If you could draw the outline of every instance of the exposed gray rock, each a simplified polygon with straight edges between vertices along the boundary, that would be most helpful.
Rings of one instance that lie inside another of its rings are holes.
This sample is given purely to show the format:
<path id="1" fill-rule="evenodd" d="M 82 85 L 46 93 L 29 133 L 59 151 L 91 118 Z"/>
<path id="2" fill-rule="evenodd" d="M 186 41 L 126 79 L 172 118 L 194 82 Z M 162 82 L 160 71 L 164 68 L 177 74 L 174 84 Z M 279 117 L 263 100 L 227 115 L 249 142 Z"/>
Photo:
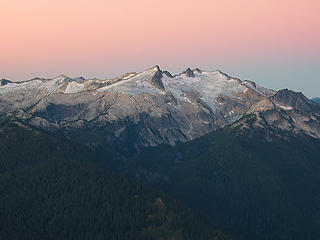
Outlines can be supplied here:
<path id="1" fill-rule="evenodd" d="M 3 86 L 7 84 L 12 82 L 6 79 L 1 79 L 0 83 L 2 87 Z"/>
<path id="2" fill-rule="evenodd" d="M 7 82 L 0 87 L 0 115 L 12 114 L 38 127 L 52 131 L 58 131 L 63 133 L 72 140 L 78 141 L 91 147 L 102 147 L 106 144 L 111 144 L 125 152 L 138 151 L 141 146 L 154 146 L 165 143 L 173 145 L 178 141 L 185 142 L 201 136 L 239 120 L 243 116 L 249 113 L 258 114 L 264 124 L 290 131 L 303 131 L 314 137 L 319 137 L 319 105 L 311 102 L 301 94 L 286 90 L 275 92 L 257 85 L 252 82 L 239 80 L 219 71 L 186 70 L 185 74 L 173 76 L 157 66 L 141 73 L 128 73 L 116 78 L 107 80 L 78 78 L 73 79 L 63 75 L 53 79 L 36 79 L 17 83 Z"/>
<path id="3" fill-rule="evenodd" d="M 168 76 L 169 78 L 173 78 L 173 75 L 168 71 L 165 70 L 161 72 L 164 72 L 162 73 Z"/>
<path id="4" fill-rule="evenodd" d="M 166 90 L 165 89 L 162 82 L 162 76 L 163 78 L 162 72 L 159 67 L 160 66 L 155 66 L 156 70 L 154 74 L 150 77 L 150 83 L 154 86 L 162 90 Z"/>
<path id="5" fill-rule="evenodd" d="M 194 72 L 189 68 L 188 68 L 182 73 L 186 74 L 187 78 L 188 77 L 194 78 L 195 76 Z"/>
<path id="6" fill-rule="evenodd" d="M 290 106 L 296 109 L 307 111 L 316 111 L 320 108 L 318 106 L 307 98 L 300 92 L 296 92 L 286 89 L 284 89 L 279 91 L 271 98 L 274 100 L 278 103 Z"/>
<path id="7" fill-rule="evenodd" d="M 283 131 L 289 131 L 297 134 L 301 132 L 316 138 L 320 138 L 320 105 L 317 104 L 306 98 L 302 93 L 298 93 L 287 89 L 284 89 L 269 97 L 258 102 L 251 107 L 251 113 L 253 113 L 257 116 L 257 120 L 254 125 L 261 128 L 272 128 L 275 132 L 280 130 Z"/>

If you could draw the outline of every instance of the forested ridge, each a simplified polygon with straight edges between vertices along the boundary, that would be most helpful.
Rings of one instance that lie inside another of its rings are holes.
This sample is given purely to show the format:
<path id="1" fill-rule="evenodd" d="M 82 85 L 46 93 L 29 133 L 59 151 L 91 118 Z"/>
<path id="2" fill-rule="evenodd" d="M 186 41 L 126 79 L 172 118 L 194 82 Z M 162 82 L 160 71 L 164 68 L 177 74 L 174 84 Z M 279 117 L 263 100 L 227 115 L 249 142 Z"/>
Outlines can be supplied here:
<path id="1" fill-rule="evenodd" d="M 163 145 L 145 148 L 123 158 L 110 147 L 104 146 L 103 150 L 91 149 L 60 137 L 55 134 L 36 129 L 16 120 L 2 119 L 0 125 L 0 223 L 4 230 L 0 232 L 0 238 L 9 239 L 199 239 L 231 239 L 212 229 L 219 229 L 234 236 L 238 239 L 287 240 L 316 240 L 320 239 L 320 226 L 319 222 L 320 210 L 320 141 L 304 134 L 264 128 L 253 128 L 256 118 L 249 115 L 242 119 L 247 128 L 240 124 L 233 125 L 186 143 L 178 143 L 174 146 Z"/>
<path id="2" fill-rule="evenodd" d="M 31 128 L 23 123 L 15 120 L 1 119 L 0 126 L 0 220 L 0 239 L 161 239 L 231 239 L 220 232 L 216 231 L 200 217 L 173 199 L 162 193 L 128 178 L 120 177 L 106 169 L 105 158 L 103 161 L 87 148 L 70 142 L 56 136 L 37 129 Z"/>
<path id="3" fill-rule="evenodd" d="M 182 201 L 208 218 L 213 224 L 240 239 L 306 239 L 315 240 L 320 239 L 320 225 L 319 221 L 320 211 L 320 144 L 319 140 L 302 134 L 294 134 L 287 132 L 273 132 L 268 129 L 242 129 L 238 127 L 228 127 L 190 142 L 178 144 L 174 147 L 164 145 L 157 147 L 144 149 L 140 154 L 133 156 L 131 160 L 126 162 L 118 171 L 130 176 L 134 176 L 159 188 L 176 198 Z M 248 115 L 247 124 L 251 125 L 256 120 Z"/>

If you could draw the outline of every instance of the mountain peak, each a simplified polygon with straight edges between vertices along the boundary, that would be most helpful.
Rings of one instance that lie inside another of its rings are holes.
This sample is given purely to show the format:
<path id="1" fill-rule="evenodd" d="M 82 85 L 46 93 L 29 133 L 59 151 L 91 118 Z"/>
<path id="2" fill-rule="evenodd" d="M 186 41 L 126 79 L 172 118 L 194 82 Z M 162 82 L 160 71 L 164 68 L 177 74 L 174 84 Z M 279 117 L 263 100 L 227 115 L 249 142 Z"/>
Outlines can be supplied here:
<path id="1" fill-rule="evenodd" d="M 150 69 L 150 70 L 154 71 L 154 72 L 150 78 L 149 80 L 152 85 L 162 90 L 165 90 L 164 86 L 161 79 L 162 79 L 163 75 L 161 70 L 159 66 L 157 65 Z"/>
<path id="2" fill-rule="evenodd" d="M 149 72 L 151 70 L 157 72 L 161 72 L 161 70 L 159 66 L 157 65 L 154 66 L 148 69 Z"/>
<path id="3" fill-rule="evenodd" d="M 275 102 L 283 105 L 290 106 L 295 109 L 303 110 L 308 111 L 319 111 L 319 109 L 314 102 L 313 102 L 306 97 L 304 95 L 302 92 L 297 92 L 290 90 L 286 89 L 282 89 L 272 96 L 271 99 Z"/>
<path id="4" fill-rule="evenodd" d="M 182 73 L 184 74 L 188 77 L 194 78 L 195 76 L 194 72 L 189 68 L 188 68 Z"/>
<path id="5" fill-rule="evenodd" d="M 6 79 L 1 79 L 0 82 L 0 86 L 3 86 L 9 83 L 11 83 L 11 81 Z"/>
<path id="6" fill-rule="evenodd" d="M 304 96 L 302 92 L 297 92 L 287 89 L 281 89 L 283 90 L 279 90 L 273 97 L 279 101 L 283 101 L 287 102 L 288 101 L 292 102 L 293 101 L 295 102 L 299 100 L 304 101 L 308 101 L 308 99 Z"/>

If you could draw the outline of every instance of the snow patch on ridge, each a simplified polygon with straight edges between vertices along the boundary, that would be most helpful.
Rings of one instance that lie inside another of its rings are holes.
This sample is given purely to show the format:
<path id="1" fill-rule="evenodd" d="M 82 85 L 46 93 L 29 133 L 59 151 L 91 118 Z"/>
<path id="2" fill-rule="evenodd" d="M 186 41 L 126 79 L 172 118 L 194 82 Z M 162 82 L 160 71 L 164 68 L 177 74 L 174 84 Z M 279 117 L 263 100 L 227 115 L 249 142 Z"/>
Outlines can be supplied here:
<path id="1" fill-rule="evenodd" d="M 121 78 L 125 80 L 126 79 L 127 79 L 131 78 L 137 74 L 134 73 L 132 73 L 124 77 Z"/>
<path id="2" fill-rule="evenodd" d="M 286 111 L 292 110 L 294 108 L 290 106 L 285 106 L 277 103 L 275 103 L 276 106 Z"/>
<path id="3" fill-rule="evenodd" d="M 258 93 L 263 96 L 266 96 L 271 95 L 275 93 L 274 91 L 263 87 L 254 83 L 254 82 L 247 80 L 243 81 L 242 84 L 246 86 L 248 88 Z"/>
<path id="4" fill-rule="evenodd" d="M 248 88 L 245 86 L 240 84 L 237 80 L 230 78 L 226 75 L 218 71 L 207 72 L 203 71 L 194 71 L 194 77 L 189 77 L 185 73 L 171 77 L 164 73 L 161 80 L 164 86 L 165 92 L 153 86 L 148 80 L 159 70 L 155 67 L 143 72 L 135 75 L 126 79 L 122 78 L 123 80 L 96 90 L 100 92 L 107 91 L 112 91 L 120 92 L 135 96 L 143 92 L 149 94 L 164 94 L 169 93 L 173 95 L 177 100 L 192 103 L 191 98 L 187 95 L 190 93 L 198 93 L 201 100 L 207 104 L 215 113 L 216 109 L 216 98 L 220 95 L 231 96 L 236 92 L 243 92 Z"/>
<path id="5" fill-rule="evenodd" d="M 68 84 L 66 89 L 64 93 L 68 93 L 66 94 L 73 93 L 77 93 L 83 90 L 85 86 L 86 85 L 82 84 L 76 82 L 72 82 Z"/>
<path id="6" fill-rule="evenodd" d="M 0 87 L 0 94 L 13 93 L 11 92 L 19 91 L 23 91 L 36 90 L 34 89 L 40 90 L 44 90 L 45 88 L 49 94 L 53 92 L 58 89 L 61 85 L 62 81 L 63 81 L 61 77 L 59 77 L 48 81 L 40 80 L 38 79 L 29 81 L 21 82 L 17 82 L 9 83 L 5 85 Z"/>
<path id="7" fill-rule="evenodd" d="M 121 79 L 125 79 L 120 81 L 104 87 L 98 89 L 97 91 L 101 92 L 106 91 L 116 92 L 120 92 L 128 94 L 132 96 L 135 96 L 142 92 L 150 94 L 166 94 L 161 90 L 159 89 L 154 87 L 149 81 L 150 78 L 156 73 L 157 69 L 158 68 L 154 67 L 144 72 L 137 74 L 133 74 L 127 79 L 123 78 Z"/>
<path id="8" fill-rule="evenodd" d="M 194 71 L 195 77 L 189 77 L 184 74 L 170 78 L 166 76 L 163 77 L 162 80 L 166 91 L 171 93 L 175 98 L 181 101 L 189 101 L 185 97 L 185 93 L 192 92 L 198 92 L 200 95 L 200 97 L 212 110 L 214 113 L 216 110 L 216 99 L 220 94 L 228 96 L 232 96 L 236 92 L 241 92 L 245 91 L 246 87 L 240 84 L 234 79 L 230 79 L 219 71 L 206 72 L 202 72 Z"/>

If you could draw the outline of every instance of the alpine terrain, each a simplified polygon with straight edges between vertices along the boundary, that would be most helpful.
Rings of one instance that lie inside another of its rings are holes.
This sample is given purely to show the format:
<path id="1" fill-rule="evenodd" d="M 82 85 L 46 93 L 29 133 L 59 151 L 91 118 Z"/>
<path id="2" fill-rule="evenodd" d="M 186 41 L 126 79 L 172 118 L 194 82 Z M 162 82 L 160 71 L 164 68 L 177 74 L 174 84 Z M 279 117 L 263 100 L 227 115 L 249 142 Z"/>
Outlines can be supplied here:
<path id="1" fill-rule="evenodd" d="M 71 78 L 63 75 L 52 79 L 37 78 L 18 82 L 2 79 L 0 89 L 0 115 L 3 121 L 0 133 L 0 147 L 5 154 L 0 165 L 1 188 L 5 194 L 2 200 L 1 209 L 6 209 L 4 214 L 0 215 L 0 222 L 13 222 L 18 229 L 26 229 L 40 219 L 46 223 L 37 230 L 43 234 L 50 233 L 72 234 L 68 231 L 52 228 L 52 224 L 62 220 L 79 195 L 79 206 L 71 211 L 77 225 L 72 227 L 79 228 L 83 222 L 89 222 L 98 215 L 100 223 L 111 224 L 113 217 L 119 220 L 118 230 L 105 230 L 88 225 L 97 232 L 97 236 L 111 236 L 115 239 L 126 239 L 127 235 L 112 235 L 112 231 L 134 234 L 140 239 L 231 239 L 219 231 L 230 234 L 237 239 L 283 240 L 288 239 L 320 239 L 320 104 L 315 100 L 310 100 L 301 93 L 285 89 L 277 91 L 265 88 L 251 81 L 230 76 L 218 70 L 210 71 L 189 68 L 176 76 L 156 66 L 140 73 L 130 72 L 116 78 L 103 80 L 99 79 Z M 114 207 L 113 213 L 106 218 L 100 216 L 99 206 L 107 212 Z M 131 219 L 135 226 L 129 220 L 121 225 L 118 214 Z M 80 210 L 87 202 L 95 211 Z M 38 203 L 44 198 L 44 203 L 37 209 L 28 207 Z M 126 206 L 131 212 L 122 212 L 119 206 Z M 147 210 L 143 212 L 141 202 L 146 202 Z M 111 194 L 103 187 L 111 188 Z M 5 238 L 11 236 L 6 232 Z"/>

